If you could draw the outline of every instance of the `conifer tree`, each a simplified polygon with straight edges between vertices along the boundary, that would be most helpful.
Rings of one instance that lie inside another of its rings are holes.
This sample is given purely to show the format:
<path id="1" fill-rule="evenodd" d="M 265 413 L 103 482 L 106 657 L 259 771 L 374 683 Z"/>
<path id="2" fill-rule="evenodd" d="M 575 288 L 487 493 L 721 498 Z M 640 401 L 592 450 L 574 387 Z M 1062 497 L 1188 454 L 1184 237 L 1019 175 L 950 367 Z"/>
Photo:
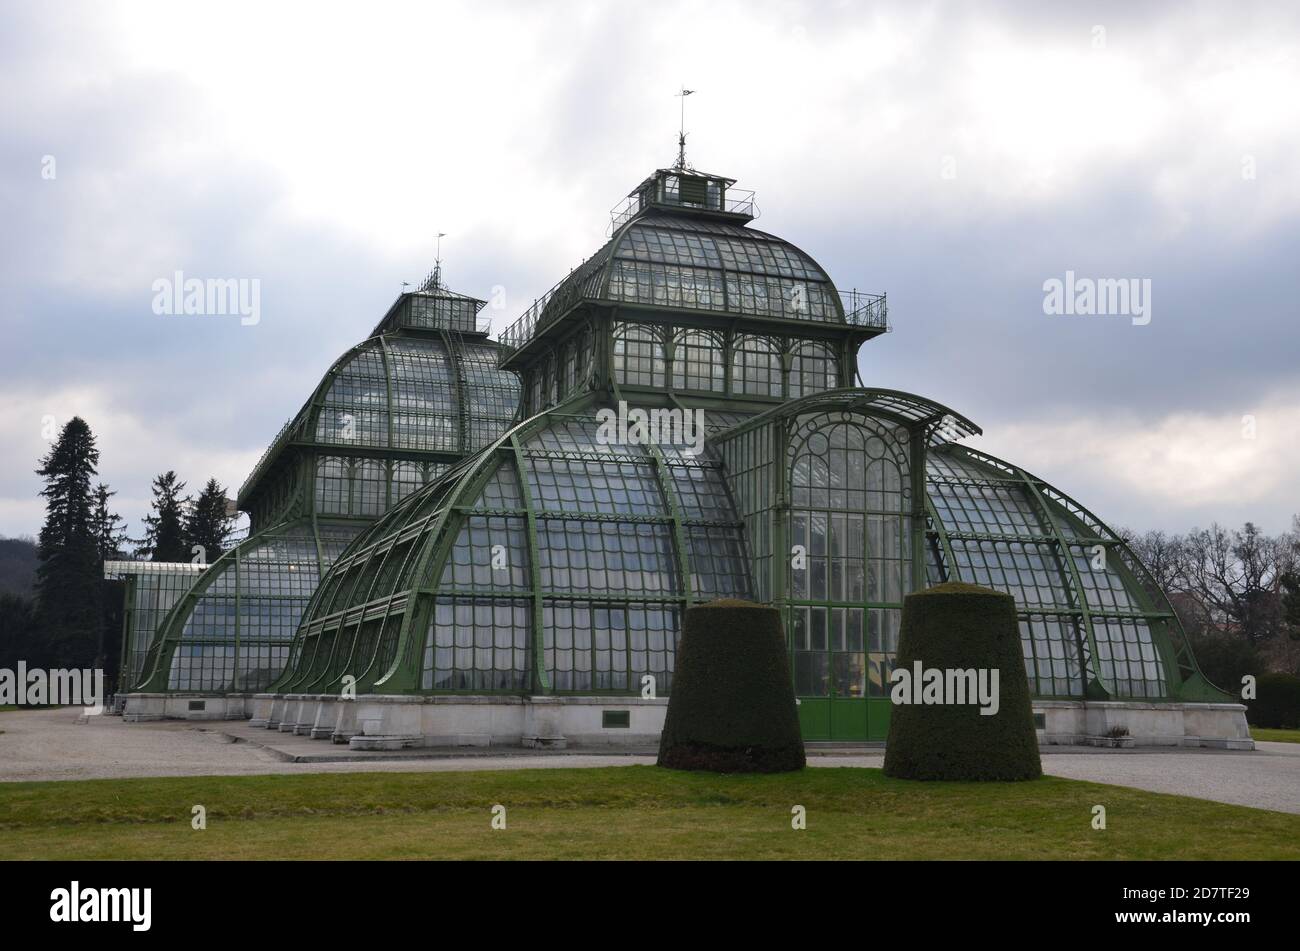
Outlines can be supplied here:
<path id="1" fill-rule="evenodd" d="M 189 562 L 191 555 L 185 538 L 184 507 L 189 498 L 181 495 L 185 488 L 185 483 L 179 481 L 175 472 L 170 470 L 155 478 L 152 483 L 153 499 L 151 513 L 144 518 L 145 533 L 136 550 L 137 555 L 144 556 L 155 562 Z"/>
<path id="2" fill-rule="evenodd" d="M 48 653 L 46 666 L 87 666 L 93 661 L 99 642 L 101 622 L 101 563 L 94 521 L 94 497 L 90 480 L 96 474 L 99 455 L 90 426 L 78 416 L 67 422 L 54 446 L 41 461 L 37 474 L 45 480 L 46 520 L 39 535 L 36 592 L 36 623 L 38 637 Z"/>
<path id="3" fill-rule="evenodd" d="M 187 545 L 192 553 L 196 546 L 203 546 L 206 563 L 212 563 L 225 551 L 232 529 L 232 519 L 227 515 L 225 490 L 214 478 L 210 478 L 200 493 L 186 521 L 185 529 Z"/>
<path id="4" fill-rule="evenodd" d="M 96 487 L 94 495 L 94 506 L 92 512 L 92 524 L 100 561 L 118 560 L 125 554 L 125 546 L 129 543 L 122 516 L 109 510 L 109 499 L 117 493 L 100 482 Z"/>
<path id="5" fill-rule="evenodd" d="M 122 580 L 105 578 L 101 582 L 101 626 L 95 666 L 105 668 L 109 680 L 115 682 L 117 677 L 117 661 L 120 644 L 124 605 L 125 585 Z M 92 522 L 102 574 L 102 562 L 123 558 L 129 539 L 124 527 L 124 518 L 109 509 L 109 500 L 116 493 L 100 482 L 95 489 Z"/>

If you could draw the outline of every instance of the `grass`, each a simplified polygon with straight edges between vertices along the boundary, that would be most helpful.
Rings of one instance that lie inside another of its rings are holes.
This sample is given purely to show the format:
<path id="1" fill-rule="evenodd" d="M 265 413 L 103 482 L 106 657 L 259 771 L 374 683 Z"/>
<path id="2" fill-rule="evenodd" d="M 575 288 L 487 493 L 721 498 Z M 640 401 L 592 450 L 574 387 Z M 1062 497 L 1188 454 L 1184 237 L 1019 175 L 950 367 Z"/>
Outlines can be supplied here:
<path id="1" fill-rule="evenodd" d="M 1238 859 L 1300 858 L 1300 816 L 1050 777 L 1026 783 L 919 783 L 890 779 L 877 769 L 814 768 L 788 774 L 729 776 L 673 772 L 648 765 L 586 769 L 177 778 L 0 784 L 0 834 L 5 858 L 144 859 L 464 859 L 780 859 Z M 491 807 L 506 805 L 507 830 L 491 829 Z M 206 807 L 207 830 L 191 829 L 192 806 Z M 1108 829 L 1092 830 L 1092 809 L 1105 805 Z M 806 831 L 790 828 L 794 805 L 806 808 Z"/>
<path id="2" fill-rule="evenodd" d="M 1257 741 L 1300 743 L 1300 730 L 1294 729 L 1251 727 L 1251 737 Z"/>

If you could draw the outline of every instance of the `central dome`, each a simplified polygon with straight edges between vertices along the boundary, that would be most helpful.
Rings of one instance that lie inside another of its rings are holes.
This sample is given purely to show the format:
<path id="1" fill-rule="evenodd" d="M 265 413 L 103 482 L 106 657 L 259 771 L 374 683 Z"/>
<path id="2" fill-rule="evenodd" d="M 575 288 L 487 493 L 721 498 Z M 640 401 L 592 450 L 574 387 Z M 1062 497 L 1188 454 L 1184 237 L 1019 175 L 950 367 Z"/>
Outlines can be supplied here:
<path id="1" fill-rule="evenodd" d="M 559 316 L 573 300 L 582 298 L 671 309 L 723 312 L 753 316 L 844 323 L 844 309 L 831 278 L 810 256 L 789 242 L 752 227 L 691 212 L 676 213 L 656 208 L 645 212 L 618 228 L 610 240 L 557 287 L 540 317 L 543 325 Z"/>

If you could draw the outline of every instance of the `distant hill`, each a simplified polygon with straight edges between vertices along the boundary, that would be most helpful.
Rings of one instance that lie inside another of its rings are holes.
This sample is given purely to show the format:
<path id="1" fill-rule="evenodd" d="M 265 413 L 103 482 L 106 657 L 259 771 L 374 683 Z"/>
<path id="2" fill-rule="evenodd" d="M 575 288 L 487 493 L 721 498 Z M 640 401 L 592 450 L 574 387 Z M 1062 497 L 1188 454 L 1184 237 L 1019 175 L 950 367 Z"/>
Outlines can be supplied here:
<path id="1" fill-rule="evenodd" d="M 10 593 L 32 598 L 38 561 L 35 541 L 30 538 L 0 538 L 0 593 Z"/>

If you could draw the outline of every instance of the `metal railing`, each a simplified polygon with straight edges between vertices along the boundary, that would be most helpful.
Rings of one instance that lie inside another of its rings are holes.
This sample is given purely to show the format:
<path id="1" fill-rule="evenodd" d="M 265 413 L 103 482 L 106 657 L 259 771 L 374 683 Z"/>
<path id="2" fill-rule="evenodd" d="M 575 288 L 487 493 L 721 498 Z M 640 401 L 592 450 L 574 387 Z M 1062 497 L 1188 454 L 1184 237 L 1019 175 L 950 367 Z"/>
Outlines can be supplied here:
<path id="1" fill-rule="evenodd" d="M 273 452 L 280 440 L 289 429 L 297 417 L 292 417 L 282 426 L 275 437 L 265 450 L 240 488 L 236 496 L 237 499 L 243 496 L 245 492 L 257 479 L 260 475 L 264 466 Z"/>
<path id="2" fill-rule="evenodd" d="M 610 210 L 611 222 L 606 233 L 607 237 L 649 205 L 661 205 L 710 210 L 718 210 L 726 212 L 746 215 L 753 219 L 759 217 L 755 199 L 755 192 L 751 190 L 727 189 L 720 208 L 712 208 L 706 203 L 684 201 L 674 195 L 668 195 L 654 199 L 648 203 L 644 202 L 640 193 L 632 194 Z"/>
<path id="3" fill-rule="evenodd" d="M 537 322 L 541 312 L 554 289 L 535 301 L 526 312 L 498 335 L 498 342 L 512 352 L 521 348 L 535 335 Z"/>
<path id="4" fill-rule="evenodd" d="M 530 307 L 515 321 L 498 335 L 498 342 L 508 349 L 501 354 L 503 359 L 528 343 L 542 326 L 541 319 L 548 307 L 555 301 L 557 309 L 556 313 L 562 312 L 580 296 L 580 288 L 587 275 L 582 273 L 592 259 L 590 255 L 581 264 L 534 301 Z"/>
<path id="5" fill-rule="evenodd" d="M 556 285 L 540 297 L 515 321 L 498 335 L 498 341 L 512 353 L 527 344 L 536 334 L 540 316 L 560 285 Z"/>
<path id="6" fill-rule="evenodd" d="M 846 323 L 857 326 L 888 330 L 888 312 L 886 294 L 870 294 L 854 290 L 840 291 Z"/>
<path id="7" fill-rule="evenodd" d="M 566 278 L 540 297 L 515 321 L 498 335 L 498 341 L 505 349 L 502 354 L 503 360 L 531 341 L 543 326 L 542 317 L 555 298 L 558 291 L 568 283 L 565 297 L 577 300 L 580 280 L 571 281 Z M 839 291 L 843 304 L 844 322 L 850 325 L 889 331 L 887 297 L 883 294 L 872 294 L 854 290 Z M 821 323 L 838 323 L 837 320 L 800 314 L 800 319 Z M 557 314 L 566 308 L 562 301 L 555 309 Z"/>

